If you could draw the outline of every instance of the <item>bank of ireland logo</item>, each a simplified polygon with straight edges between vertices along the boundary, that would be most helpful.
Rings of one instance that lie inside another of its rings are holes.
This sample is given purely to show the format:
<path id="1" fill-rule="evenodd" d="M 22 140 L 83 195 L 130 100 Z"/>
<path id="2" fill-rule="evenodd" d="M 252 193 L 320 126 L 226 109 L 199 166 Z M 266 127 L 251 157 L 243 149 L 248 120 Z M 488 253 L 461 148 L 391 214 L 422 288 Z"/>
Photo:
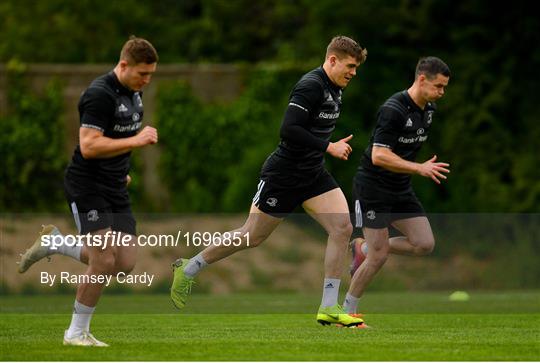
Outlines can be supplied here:
<path id="1" fill-rule="evenodd" d="M 276 206 L 278 202 L 277 198 L 271 197 L 272 198 L 268 198 L 266 202 L 270 207 L 274 207 Z"/>
<path id="2" fill-rule="evenodd" d="M 135 112 L 134 114 L 133 112 L 132 119 L 133 121 L 137 122 L 140 118 L 140 117 L 139 113 Z"/>
<path id="3" fill-rule="evenodd" d="M 98 211 L 96 210 L 91 210 L 87 213 L 87 217 L 88 221 L 94 222 L 98 220 L 99 218 Z"/>
<path id="4" fill-rule="evenodd" d="M 376 218 L 376 214 L 374 210 L 370 210 L 366 213 L 366 217 L 371 220 L 374 220 Z"/>

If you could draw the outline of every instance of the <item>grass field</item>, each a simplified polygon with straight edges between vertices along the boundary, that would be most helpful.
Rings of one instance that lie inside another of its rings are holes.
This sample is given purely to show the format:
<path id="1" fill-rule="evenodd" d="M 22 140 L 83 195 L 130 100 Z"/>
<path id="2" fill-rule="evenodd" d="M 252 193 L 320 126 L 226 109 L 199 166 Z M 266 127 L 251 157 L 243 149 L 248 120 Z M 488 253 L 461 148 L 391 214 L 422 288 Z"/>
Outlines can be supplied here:
<path id="1" fill-rule="evenodd" d="M 319 326 L 315 321 L 315 314 L 320 297 L 291 294 L 237 294 L 228 296 L 194 295 L 183 313 L 179 314 L 173 309 L 166 295 L 128 295 L 104 296 L 92 323 L 92 331 L 96 337 L 110 344 L 110 348 L 62 347 L 62 334 L 69 322 L 73 295 L 33 296 L 0 296 L 0 343 L 2 360 L 120 360 L 211 360 L 298 360 L 373 360 L 428 360 L 432 361 L 451 360 L 540 360 L 540 291 L 521 292 L 489 293 L 472 292 L 468 302 L 448 302 L 448 292 L 418 293 L 369 293 L 362 300 L 362 310 L 367 313 L 365 319 L 372 329 L 351 329 Z"/>

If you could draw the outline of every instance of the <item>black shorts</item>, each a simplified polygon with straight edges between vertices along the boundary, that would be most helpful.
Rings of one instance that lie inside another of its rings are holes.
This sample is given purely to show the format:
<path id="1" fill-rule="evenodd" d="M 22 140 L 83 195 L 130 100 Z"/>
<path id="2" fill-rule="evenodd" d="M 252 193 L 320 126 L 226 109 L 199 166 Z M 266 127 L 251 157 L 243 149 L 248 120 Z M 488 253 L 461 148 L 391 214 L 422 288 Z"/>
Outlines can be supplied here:
<path id="1" fill-rule="evenodd" d="M 104 188 L 95 187 L 91 188 L 65 177 L 64 182 L 65 193 L 69 207 L 73 214 L 79 233 L 84 235 L 102 229 L 111 228 L 112 231 L 118 231 L 133 235 L 136 235 L 136 223 L 131 210 L 129 195 L 126 189 L 122 190 L 111 190 Z"/>
<path id="2" fill-rule="evenodd" d="M 289 175 L 279 175 L 262 172 L 256 193 L 253 199 L 253 204 L 265 213 L 279 218 L 283 218 L 288 214 L 294 211 L 294 209 L 305 201 L 334 189 L 339 188 L 338 184 L 326 169 L 322 169 L 315 177 L 310 179 L 300 178 L 296 178 Z"/>
<path id="3" fill-rule="evenodd" d="M 421 216 L 425 216 L 424 208 L 416 196 L 413 190 L 401 193 L 380 190 L 375 187 L 359 183 L 355 180 L 353 184 L 353 200 L 354 214 L 352 222 L 354 229 L 365 227 L 375 229 L 388 228 L 393 221 Z"/>

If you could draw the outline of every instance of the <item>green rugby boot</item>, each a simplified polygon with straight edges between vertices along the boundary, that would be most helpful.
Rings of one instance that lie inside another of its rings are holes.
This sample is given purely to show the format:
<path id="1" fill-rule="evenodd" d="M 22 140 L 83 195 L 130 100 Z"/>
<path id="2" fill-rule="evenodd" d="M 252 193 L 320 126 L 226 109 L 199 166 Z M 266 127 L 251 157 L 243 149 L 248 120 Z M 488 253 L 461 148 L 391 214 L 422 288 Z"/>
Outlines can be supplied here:
<path id="1" fill-rule="evenodd" d="M 320 307 L 317 316 L 317 320 L 320 324 L 324 325 L 337 324 L 347 327 L 351 327 L 361 325 L 365 323 L 360 317 L 356 316 L 346 313 L 342 307 L 338 304 L 328 307 Z"/>
<path id="2" fill-rule="evenodd" d="M 188 259 L 178 259 L 172 264 L 174 277 L 170 292 L 171 300 L 176 308 L 180 309 L 184 307 L 186 303 L 187 298 L 191 291 L 192 286 L 195 282 L 193 277 L 185 276 L 184 270 L 186 266 L 189 261 Z"/>

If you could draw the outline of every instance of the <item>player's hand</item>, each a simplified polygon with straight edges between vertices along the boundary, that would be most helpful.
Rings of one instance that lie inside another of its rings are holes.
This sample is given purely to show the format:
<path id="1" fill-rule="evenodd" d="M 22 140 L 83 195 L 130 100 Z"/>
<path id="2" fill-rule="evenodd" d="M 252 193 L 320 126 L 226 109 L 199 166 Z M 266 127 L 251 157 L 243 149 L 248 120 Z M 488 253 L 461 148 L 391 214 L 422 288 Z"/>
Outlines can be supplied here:
<path id="1" fill-rule="evenodd" d="M 135 137 L 137 147 L 140 147 L 151 144 L 156 144 L 158 141 L 158 135 L 157 131 L 158 130 L 153 127 L 149 126 L 145 126 Z"/>
<path id="2" fill-rule="evenodd" d="M 349 136 L 338 141 L 334 143 L 329 143 L 326 152 L 327 152 L 334 157 L 343 160 L 348 160 L 348 157 L 352 151 L 352 147 L 347 143 L 352 139 L 353 135 L 349 135 Z"/>
<path id="3" fill-rule="evenodd" d="M 129 186 L 132 180 L 132 179 L 129 174 L 127 175 L 126 176 L 126 186 Z"/>
<path id="4" fill-rule="evenodd" d="M 419 175 L 430 178 L 439 185 L 441 183 L 440 179 L 448 179 L 443 173 L 450 173 L 450 170 L 448 169 L 449 165 L 448 163 L 440 162 L 436 162 L 438 156 L 434 155 L 432 158 L 426 161 L 420 165 L 418 172 Z"/>

